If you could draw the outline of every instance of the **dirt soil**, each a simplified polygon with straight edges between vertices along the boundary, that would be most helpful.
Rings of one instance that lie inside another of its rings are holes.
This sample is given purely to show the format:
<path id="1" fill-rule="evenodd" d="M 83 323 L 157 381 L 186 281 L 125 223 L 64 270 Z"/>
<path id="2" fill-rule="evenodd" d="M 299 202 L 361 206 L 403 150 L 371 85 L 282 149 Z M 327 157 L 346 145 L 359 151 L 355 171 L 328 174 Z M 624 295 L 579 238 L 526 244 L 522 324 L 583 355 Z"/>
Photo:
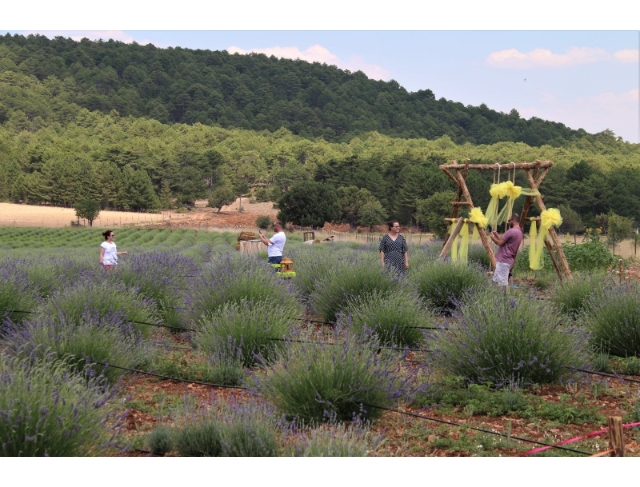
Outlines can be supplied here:
<path id="1" fill-rule="evenodd" d="M 162 223 L 158 223 L 153 227 L 166 228 L 221 227 L 224 228 L 249 228 L 253 229 L 257 228 L 256 223 L 256 219 L 260 216 L 268 216 L 274 219 L 279 211 L 273 208 L 273 203 L 249 203 L 248 198 L 243 198 L 242 203 L 243 211 L 239 212 L 240 200 L 238 199 L 231 205 L 222 207 L 221 211 L 218 213 L 217 209 L 210 208 L 206 208 L 207 200 L 196 201 L 196 208 L 192 211 L 185 213 L 181 213 L 174 211 L 163 212 L 165 217 Z"/>

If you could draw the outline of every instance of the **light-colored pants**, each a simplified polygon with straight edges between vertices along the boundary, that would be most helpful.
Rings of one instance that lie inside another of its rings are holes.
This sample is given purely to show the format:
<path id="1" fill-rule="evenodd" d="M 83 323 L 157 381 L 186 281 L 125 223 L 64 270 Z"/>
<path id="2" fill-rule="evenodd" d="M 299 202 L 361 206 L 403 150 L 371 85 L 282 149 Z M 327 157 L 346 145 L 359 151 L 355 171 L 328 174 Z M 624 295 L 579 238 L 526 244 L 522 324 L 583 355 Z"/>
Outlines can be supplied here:
<path id="1" fill-rule="evenodd" d="M 511 264 L 499 262 L 496 263 L 496 268 L 494 272 L 492 281 L 497 284 L 501 286 L 508 286 L 508 281 Z"/>

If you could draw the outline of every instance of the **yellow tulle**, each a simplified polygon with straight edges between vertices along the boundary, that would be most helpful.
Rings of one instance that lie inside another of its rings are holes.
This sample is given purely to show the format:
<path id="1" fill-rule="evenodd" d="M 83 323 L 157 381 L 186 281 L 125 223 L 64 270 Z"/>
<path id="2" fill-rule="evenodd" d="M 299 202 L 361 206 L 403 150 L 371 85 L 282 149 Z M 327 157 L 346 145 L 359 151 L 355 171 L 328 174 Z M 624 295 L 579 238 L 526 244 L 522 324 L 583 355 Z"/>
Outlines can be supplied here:
<path id="1" fill-rule="evenodd" d="M 470 211 L 468 220 L 469 222 L 478 224 L 481 228 L 485 228 L 488 223 L 488 219 L 482 212 L 482 208 L 476 207 Z M 477 235 L 477 227 L 475 232 Z"/>
<path id="2" fill-rule="evenodd" d="M 530 268 L 533 270 L 538 270 L 543 268 L 542 251 L 543 253 L 544 242 L 552 226 L 559 227 L 563 221 L 562 217 L 558 209 L 550 208 L 541 212 L 540 219 L 541 221 L 539 234 L 536 238 L 536 222 L 532 221 L 530 233 Z"/>
<path id="3" fill-rule="evenodd" d="M 457 262 L 458 260 L 458 247 L 460 240 L 460 235 L 458 234 L 455 238 L 452 245 L 451 250 L 451 258 L 453 262 Z"/>
<path id="4" fill-rule="evenodd" d="M 507 200 L 505 205 L 498 215 L 497 220 L 497 225 L 507 222 L 510 217 L 513 213 L 513 210 L 515 199 L 522 195 L 531 196 L 535 196 L 539 194 L 538 190 L 533 190 L 528 188 L 524 188 L 514 185 L 510 180 L 504 183 Z"/>
<path id="5" fill-rule="evenodd" d="M 492 230 L 496 230 L 498 223 L 498 216 L 499 200 L 507 196 L 507 187 L 506 183 L 491 184 L 490 191 L 491 199 L 487 207 L 486 215 L 488 220 L 488 224 L 490 225 Z"/>
<path id="6" fill-rule="evenodd" d="M 462 227 L 460 233 L 461 240 L 460 241 L 458 255 L 458 261 L 460 262 L 467 263 L 468 261 L 469 233 L 469 225 L 468 220 L 465 219 L 465 222 Z"/>
<path id="7" fill-rule="evenodd" d="M 537 227 L 536 222 L 534 219 L 531 223 L 530 234 L 529 259 L 529 265 L 532 270 L 539 270 L 543 268 L 543 263 L 541 257 L 541 251 L 538 256 L 537 247 Z"/>

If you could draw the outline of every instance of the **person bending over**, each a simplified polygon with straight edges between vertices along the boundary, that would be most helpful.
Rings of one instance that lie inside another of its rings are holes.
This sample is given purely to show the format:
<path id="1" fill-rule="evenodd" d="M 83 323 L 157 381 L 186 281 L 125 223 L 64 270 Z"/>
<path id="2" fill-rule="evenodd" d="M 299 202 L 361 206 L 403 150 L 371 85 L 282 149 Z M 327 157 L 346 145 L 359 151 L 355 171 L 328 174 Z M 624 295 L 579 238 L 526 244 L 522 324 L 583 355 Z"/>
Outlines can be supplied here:
<path id="1" fill-rule="evenodd" d="M 276 220 L 273 224 L 274 229 L 276 233 L 269 239 L 266 238 L 261 230 L 259 230 L 259 236 L 261 240 L 268 248 L 268 264 L 279 264 L 283 257 L 283 252 L 286 241 L 286 236 L 283 230 L 282 222 Z"/>

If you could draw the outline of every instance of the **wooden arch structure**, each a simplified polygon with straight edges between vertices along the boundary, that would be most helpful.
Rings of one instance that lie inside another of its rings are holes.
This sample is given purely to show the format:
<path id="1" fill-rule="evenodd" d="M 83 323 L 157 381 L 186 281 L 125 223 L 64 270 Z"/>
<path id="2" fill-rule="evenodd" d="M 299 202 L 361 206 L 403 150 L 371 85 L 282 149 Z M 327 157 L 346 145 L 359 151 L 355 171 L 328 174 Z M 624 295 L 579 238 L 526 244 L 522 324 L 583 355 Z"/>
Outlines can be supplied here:
<path id="1" fill-rule="evenodd" d="M 466 206 L 471 210 L 474 205 L 466 183 L 466 178 L 469 170 L 497 171 L 501 169 L 507 171 L 524 170 L 529 186 L 533 190 L 537 190 L 553 165 L 553 161 L 542 161 L 499 164 L 473 164 L 467 159 L 463 165 L 454 160 L 451 164 L 440 165 L 439 167 L 457 186 L 456 200 L 450 203 L 453 207 L 451 218 L 445 218 L 449 222 L 457 222 L 451 234 L 447 231 L 440 257 L 445 258 L 464 223 L 464 218 L 458 216 L 460 206 Z M 552 226 L 549 230 L 550 243 L 546 238 L 544 243 L 549 253 L 551 260 L 560 279 L 566 278 L 572 280 L 571 271 L 555 230 Z M 547 209 L 543 201 L 543 197 L 538 190 L 538 195 L 526 197 L 520 221 L 520 226 L 523 231 L 528 212 L 532 204 L 536 204 L 541 212 Z M 482 243 L 489 257 L 492 270 L 496 268 L 496 262 L 489 238 L 483 228 L 476 224 Z M 539 216 L 533 219 L 539 221 Z"/>

